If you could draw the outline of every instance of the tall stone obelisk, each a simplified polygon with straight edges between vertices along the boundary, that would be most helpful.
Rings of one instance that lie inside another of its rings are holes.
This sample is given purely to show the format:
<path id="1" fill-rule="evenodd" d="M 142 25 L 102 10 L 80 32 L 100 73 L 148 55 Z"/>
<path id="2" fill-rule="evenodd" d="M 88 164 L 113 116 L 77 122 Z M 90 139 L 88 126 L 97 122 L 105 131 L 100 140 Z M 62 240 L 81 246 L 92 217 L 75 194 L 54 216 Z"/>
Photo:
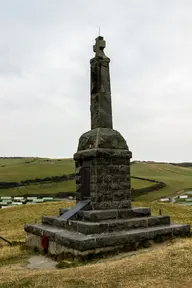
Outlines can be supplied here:
<path id="1" fill-rule="evenodd" d="M 79 140 L 78 151 L 74 154 L 74 158 L 76 165 L 76 183 L 78 200 L 90 199 L 94 209 L 126 208 L 131 207 L 130 178 L 130 159 L 132 155 L 125 140 L 119 132 L 113 129 L 110 78 L 109 64 L 111 60 L 104 54 L 105 42 L 102 36 L 96 37 L 96 42 L 94 46 L 95 57 L 90 60 L 91 79 L 91 108 L 91 130 L 83 134 Z"/>

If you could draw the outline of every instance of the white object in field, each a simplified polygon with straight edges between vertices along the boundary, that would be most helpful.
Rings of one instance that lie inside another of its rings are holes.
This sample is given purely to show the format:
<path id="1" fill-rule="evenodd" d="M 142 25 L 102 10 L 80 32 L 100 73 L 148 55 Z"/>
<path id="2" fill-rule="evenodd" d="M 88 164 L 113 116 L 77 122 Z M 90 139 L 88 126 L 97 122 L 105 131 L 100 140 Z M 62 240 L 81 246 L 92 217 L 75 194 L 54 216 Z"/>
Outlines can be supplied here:
<path id="1" fill-rule="evenodd" d="M 19 202 L 12 202 L 12 206 L 16 206 L 23 205 L 23 203 Z"/>
<path id="2" fill-rule="evenodd" d="M 32 200 L 37 199 L 37 197 L 27 197 L 27 200 Z"/>
<path id="3" fill-rule="evenodd" d="M 171 200 L 168 198 L 161 198 L 160 201 L 163 202 L 169 202 Z"/>
<path id="4" fill-rule="evenodd" d="M 11 200 L 13 198 L 10 196 L 4 196 L 0 197 L 1 200 Z"/>

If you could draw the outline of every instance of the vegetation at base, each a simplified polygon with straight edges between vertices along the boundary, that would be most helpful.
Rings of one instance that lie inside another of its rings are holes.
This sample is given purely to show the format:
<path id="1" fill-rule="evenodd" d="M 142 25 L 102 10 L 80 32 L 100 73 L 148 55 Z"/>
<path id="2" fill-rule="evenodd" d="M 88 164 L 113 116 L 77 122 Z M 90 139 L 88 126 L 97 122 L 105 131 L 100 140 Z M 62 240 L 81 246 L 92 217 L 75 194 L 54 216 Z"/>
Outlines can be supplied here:
<path id="1" fill-rule="evenodd" d="M 184 199 L 180 198 L 182 199 L 178 198 L 176 200 L 175 198 L 175 203 L 179 203 L 177 204 L 181 203 L 185 203 L 186 201 L 186 199 Z"/>
<path id="2" fill-rule="evenodd" d="M 191 272 L 192 260 L 191 256 L 192 250 L 192 238 L 172 240 L 163 244 L 156 244 L 156 249 L 143 250 L 139 251 L 133 256 L 129 256 L 126 253 L 97 261 L 88 265 L 69 268 L 52 270 L 26 269 L 27 258 L 31 255 L 29 250 L 22 249 L 18 246 L 14 247 L 0 241 L 0 261 L 1 265 L 0 270 L 0 287 L 12 287 L 16 288 L 31 287 L 41 288 L 48 287 L 60 288 L 61 287 L 71 288 L 78 287 L 133 287 L 137 288 L 141 287 L 145 288 L 149 287 L 153 288 L 170 287 L 178 288 L 191 286 L 192 276 Z M 64 202 L 63 204 L 59 203 L 46 203 L 28 206 L 14 207 L 8 209 L 0 209 L 0 216 L 1 221 L 0 232 L 1 235 L 15 241 L 24 241 L 25 237 L 23 226 L 26 223 L 33 223 L 35 218 L 40 221 L 42 215 L 58 215 L 58 209 L 68 203 Z M 188 223 L 192 225 L 192 208 L 177 205 L 153 202 L 154 203 L 140 202 L 134 202 L 133 206 L 150 206 L 152 210 L 152 215 L 158 215 L 160 207 L 164 215 L 170 215 L 173 222 L 178 223 Z M 72 201 L 68 206 L 74 205 Z"/>

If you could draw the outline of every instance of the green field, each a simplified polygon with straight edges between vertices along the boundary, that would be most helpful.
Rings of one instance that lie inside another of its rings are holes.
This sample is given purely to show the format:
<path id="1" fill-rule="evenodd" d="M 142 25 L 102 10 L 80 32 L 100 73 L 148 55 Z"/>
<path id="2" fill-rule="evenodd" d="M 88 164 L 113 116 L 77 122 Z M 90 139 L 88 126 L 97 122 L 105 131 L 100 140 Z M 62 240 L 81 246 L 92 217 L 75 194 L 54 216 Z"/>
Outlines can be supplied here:
<path id="1" fill-rule="evenodd" d="M 32 179 L 39 178 L 43 178 L 51 176 L 61 176 L 65 174 L 70 174 L 75 172 L 74 160 L 70 159 L 47 159 L 35 158 L 37 159 L 29 158 L 23 158 L 23 160 L 21 159 L 0 159 L 0 181 L 19 181 Z"/>
<path id="2" fill-rule="evenodd" d="M 166 185 L 166 187 L 158 191 L 152 192 L 150 192 L 144 195 L 137 197 L 137 200 L 151 201 L 159 198 L 162 197 L 173 194 L 173 195 L 177 192 L 184 189 L 188 189 L 192 188 L 192 168 L 180 167 L 168 164 L 151 163 L 137 162 L 138 163 L 134 163 L 131 167 L 131 173 L 132 175 L 146 178 L 164 182 Z"/>
<path id="3" fill-rule="evenodd" d="M 71 192 L 75 191 L 75 181 L 73 180 L 67 180 L 69 181 L 47 183 L 43 184 L 33 184 L 25 186 L 7 189 L 0 189 L 0 196 L 5 196 L 3 195 L 10 196 L 32 194 L 42 194 L 47 193 L 47 194 L 63 192 Z M 154 183 L 152 183 L 147 181 L 143 181 L 135 179 L 132 179 L 132 185 L 133 187 L 138 189 L 146 187 L 148 187 Z"/>
<path id="4" fill-rule="evenodd" d="M 0 196 L 10 196 L 31 194 L 45 194 L 43 193 L 52 194 L 62 192 L 71 192 L 75 191 L 75 181 L 71 180 L 68 181 L 47 183 L 45 184 L 34 184 L 26 186 L 19 187 L 7 189 L 0 189 Z"/>
<path id="5" fill-rule="evenodd" d="M 154 183 L 144 180 L 140 181 L 142 180 L 132 178 L 131 181 L 131 187 L 137 189 L 145 188 L 148 187 L 152 185 L 154 185 Z"/>
<path id="6" fill-rule="evenodd" d="M 23 158 L 19 159 L 15 158 L 16 159 L 0 159 L 0 181 L 9 181 L 7 182 L 15 181 L 20 182 L 18 181 L 56 176 L 60 176 L 66 174 L 70 174 L 75 172 L 75 167 L 73 159 L 52 159 L 30 158 Z M 131 165 L 131 175 L 159 181 L 165 183 L 166 187 L 157 191 L 147 193 L 138 197 L 137 200 L 142 201 L 152 201 L 161 197 L 176 193 L 181 190 L 192 188 L 192 168 L 179 167 L 168 164 L 137 162 Z M 75 181 L 71 180 L 70 181 L 56 182 L 58 183 L 53 182 L 44 184 L 34 184 L 18 188 L 4 189 L 0 189 L 0 196 L 31 194 L 67 192 L 75 191 Z M 140 180 L 131 178 L 131 187 L 137 189 L 148 187 L 155 184 L 145 180 Z"/>

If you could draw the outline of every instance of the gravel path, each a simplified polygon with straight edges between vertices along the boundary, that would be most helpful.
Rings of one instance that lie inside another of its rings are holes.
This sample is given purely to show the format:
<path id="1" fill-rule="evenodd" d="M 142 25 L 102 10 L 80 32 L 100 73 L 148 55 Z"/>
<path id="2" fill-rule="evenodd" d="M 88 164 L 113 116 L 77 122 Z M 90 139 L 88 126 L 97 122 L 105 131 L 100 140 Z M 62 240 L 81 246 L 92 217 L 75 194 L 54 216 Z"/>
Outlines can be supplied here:
<path id="1" fill-rule="evenodd" d="M 56 269 L 56 266 L 57 262 L 52 260 L 52 259 L 49 258 L 42 255 L 33 255 L 35 256 L 31 256 L 28 261 L 29 262 L 27 266 L 27 268 L 32 269 Z"/>

